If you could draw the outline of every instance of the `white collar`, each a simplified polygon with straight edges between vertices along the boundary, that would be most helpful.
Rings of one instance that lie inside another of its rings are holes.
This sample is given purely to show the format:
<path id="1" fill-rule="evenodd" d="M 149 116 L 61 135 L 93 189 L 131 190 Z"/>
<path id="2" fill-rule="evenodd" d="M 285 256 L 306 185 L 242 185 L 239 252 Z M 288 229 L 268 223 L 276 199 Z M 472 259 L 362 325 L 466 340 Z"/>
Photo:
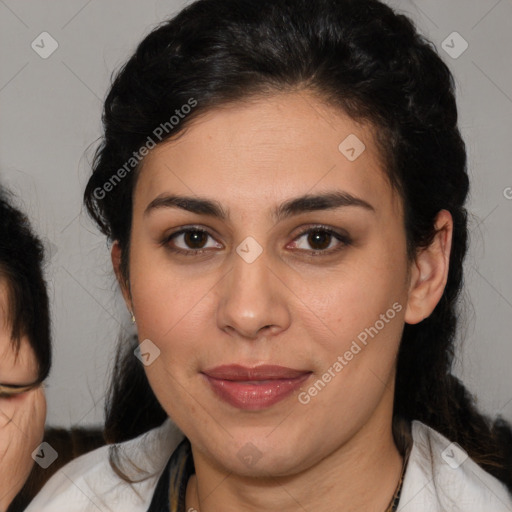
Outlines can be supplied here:
<path id="1" fill-rule="evenodd" d="M 418 421 L 412 421 L 413 446 L 404 478 L 401 496 L 398 508 L 398 512 L 512 512 L 512 498 L 504 484 L 486 472 L 471 459 L 467 455 L 461 447 L 451 442 L 435 430 Z"/>
<path id="2" fill-rule="evenodd" d="M 142 475 L 133 471 L 135 467 L 142 468 L 149 474 L 155 474 L 141 482 L 128 484 L 119 478 L 112 470 L 108 462 L 109 447 L 105 446 L 73 460 L 54 475 L 27 508 L 25 512 L 95 512 L 100 511 L 146 512 L 159 478 L 171 454 L 185 436 L 169 419 L 159 427 L 135 439 L 119 445 L 122 453 L 130 458 L 133 464 L 122 466 L 131 476 Z M 512 498 L 503 484 L 468 458 L 454 470 L 445 459 L 451 461 L 449 454 L 456 460 L 461 460 L 463 454 L 442 435 L 419 421 L 412 421 L 413 442 L 404 478 L 398 512 L 512 512 Z"/>

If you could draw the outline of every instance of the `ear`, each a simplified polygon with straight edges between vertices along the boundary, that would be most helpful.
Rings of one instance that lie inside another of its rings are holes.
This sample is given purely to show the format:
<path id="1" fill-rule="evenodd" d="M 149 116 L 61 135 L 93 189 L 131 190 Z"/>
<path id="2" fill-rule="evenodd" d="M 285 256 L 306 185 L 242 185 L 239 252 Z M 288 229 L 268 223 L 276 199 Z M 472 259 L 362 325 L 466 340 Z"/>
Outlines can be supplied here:
<path id="1" fill-rule="evenodd" d="M 442 296 L 447 281 L 453 229 L 453 220 L 451 214 L 446 210 L 441 210 L 437 215 L 435 223 L 436 234 L 431 244 L 419 252 L 411 266 L 408 299 L 405 315 L 405 322 L 409 324 L 416 324 L 426 318 L 432 313 Z"/>
<path id="2" fill-rule="evenodd" d="M 131 299 L 131 295 L 129 286 L 129 282 L 125 278 L 121 270 L 122 250 L 118 241 L 116 240 L 113 244 L 111 251 L 111 258 L 114 271 L 122 292 L 122 294 L 129 311 L 133 313 L 133 307 Z"/>

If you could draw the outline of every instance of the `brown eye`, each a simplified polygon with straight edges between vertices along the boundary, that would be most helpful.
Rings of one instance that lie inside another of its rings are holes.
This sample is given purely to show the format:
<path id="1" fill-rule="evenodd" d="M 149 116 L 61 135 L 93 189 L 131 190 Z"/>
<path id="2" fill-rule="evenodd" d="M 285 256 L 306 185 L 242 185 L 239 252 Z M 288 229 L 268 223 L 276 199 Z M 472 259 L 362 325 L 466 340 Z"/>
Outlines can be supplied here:
<path id="1" fill-rule="evenodd" d="M 328 233 L 323 230 L 316 230 L 310 232 L 308 238 L 308 242 L 314 249 L 319 250 L 325 250 L 330 244 L 332 238 L 332 234 Z"/>
<path id="2" fill-rule="evenodd" d="M 183 240 L 188 247 L 194 249 L 198 249 L 202 248 L 206 242 L 209 235 L 203 231 L 187 231 L 183 236 Z"/>
<path id="3" fill-rule="evenodd" d="M 294 248 L 300 249 L 310 253 L 313 255 L 328 255 L 344 248 L 352 243 L 351 239 L 346 235 L 337 232 L 327 227 L 318 226 L 304 231 L 293 241 Z M 298 241 L 305 238 L 305 243 Z"/>
<path id="4" fill-rule="evenodd" d="M 163 242 L 169 250 L 176 253 L 186 255 L 199 255 L 212 248 L 217 249 L 222 248 L 222 245 L 215 242 L 207 247 L 208 239 L 214 239 L 207 231 L 197 228 L 187 228 L 174 233 L 168 237 Z"/>

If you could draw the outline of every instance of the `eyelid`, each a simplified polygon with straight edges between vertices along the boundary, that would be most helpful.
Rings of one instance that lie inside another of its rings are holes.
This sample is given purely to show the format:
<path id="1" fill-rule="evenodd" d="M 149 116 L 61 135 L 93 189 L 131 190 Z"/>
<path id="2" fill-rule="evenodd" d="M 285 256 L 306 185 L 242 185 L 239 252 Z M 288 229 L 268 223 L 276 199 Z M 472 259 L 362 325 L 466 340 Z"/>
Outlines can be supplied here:
<path id="1" fill-rule="evenodd" d="M 27 385 L 18 385 L 0 384 L 0 398 L 8 398 L 23 394 L 24 393 L 40 386 L 41 382 L 37 381 Z"/>

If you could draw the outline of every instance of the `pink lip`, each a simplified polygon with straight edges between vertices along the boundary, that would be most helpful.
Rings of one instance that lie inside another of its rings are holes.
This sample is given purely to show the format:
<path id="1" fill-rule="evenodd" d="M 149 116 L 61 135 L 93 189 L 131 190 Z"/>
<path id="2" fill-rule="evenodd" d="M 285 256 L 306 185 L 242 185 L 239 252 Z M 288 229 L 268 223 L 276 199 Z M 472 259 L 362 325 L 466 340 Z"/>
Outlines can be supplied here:
<path id="1" fill-rule="evenodd" d="M 259 410 L 270 406 L 286 398 L 306 380 L 312 372 L 294 369 L 273 365 L 263 365 L 251 368 L 238 365 L 224 365 L 202 372 L 214 392 L 223 400 L 235 407 L 248 410 Z"/>

